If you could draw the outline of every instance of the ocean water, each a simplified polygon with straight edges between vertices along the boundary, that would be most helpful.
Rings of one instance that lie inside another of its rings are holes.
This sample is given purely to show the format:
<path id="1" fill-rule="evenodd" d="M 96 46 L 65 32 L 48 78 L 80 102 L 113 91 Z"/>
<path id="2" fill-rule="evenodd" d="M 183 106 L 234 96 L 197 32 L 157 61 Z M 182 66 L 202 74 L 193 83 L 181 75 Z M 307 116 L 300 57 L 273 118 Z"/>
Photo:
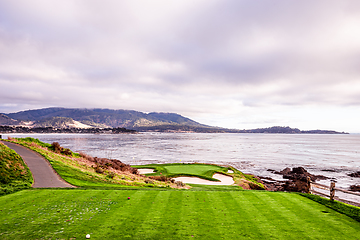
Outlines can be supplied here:
<path id="1" fill-rule="evenodd" d="M 360 135 L 355 134 L 345 135 L 281 134 L 243 134 L 227 133 L 223 134 L 217 133 L 213 134 L 205 133 L 141 133 L 139 134 L 120 134 L 116 135 L 110 134 L 4 134 L 2 138 L 13 137 L 33 137 L 48 143 L 59 142 L 61 146 L 68 148 L 76 152 L 84 152 L 93 156 L 117 159 L 125 163 L 131 164 L 191 162 L 211 163 L 225 165 L 231 165 L 243 172 L 276 179 L 283 178 L 266 170 L 270 169 L 279 171 L 287 167 L 303 167 L 313 174 L 318 174 L 326 176 L 336 181 L 336 186 L 347 189 L 351 185 L 360 184 L 360 178 L 352 178 L 347 175 L 360 170 Z M 328 185 L 331 179 L 319 182 Z"/>

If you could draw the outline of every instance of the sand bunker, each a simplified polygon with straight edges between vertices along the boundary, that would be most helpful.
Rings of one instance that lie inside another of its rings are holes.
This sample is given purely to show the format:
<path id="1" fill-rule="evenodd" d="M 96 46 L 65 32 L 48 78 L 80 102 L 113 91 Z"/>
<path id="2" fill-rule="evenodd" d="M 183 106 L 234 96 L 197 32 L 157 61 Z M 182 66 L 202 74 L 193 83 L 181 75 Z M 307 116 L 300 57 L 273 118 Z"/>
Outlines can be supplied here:
<path id="1" fill-rule="evenodd" d="M 234 171 L 232 170 L 228 170 L 228 173 L 234 173 Z"/>
<path id="2" fill-rule="evenodd" d="M 216 182 L 203 179 L 196 177 L 180 177 L 172 178 L 176 181 L 181 181 L 184 183 L 198 184 L 211 185 L 230 185 L 234 184 L 233 178 L 232 177 L 217 173 L 213 175 L 213 178 L 220 180 L 220 182 Z M 141 168 L 143 169 L 138 169 L 139 173 L 142 174 L 154 173 L 154 169 Z"/>
<path id="3" fill-rule="evenodd" d="M 213 175 L 213 178 L 220 180 L 220 182 L 216 182 L 203 179 L 196 177 L 179 177 L 173 178 L 177 181 L 181 181 L 184 183 L 196 184 L 213 185 L 230 185 L 234 184 L 233 178 L 232 177 L 217 173 Z"/>
<path id="4" fill-rule="evenodd" d="M 154 173 L 154 169 L 148 169 L 144 168 L 142 169 L 138 169 L 139 173 L 142 174 Z"/>

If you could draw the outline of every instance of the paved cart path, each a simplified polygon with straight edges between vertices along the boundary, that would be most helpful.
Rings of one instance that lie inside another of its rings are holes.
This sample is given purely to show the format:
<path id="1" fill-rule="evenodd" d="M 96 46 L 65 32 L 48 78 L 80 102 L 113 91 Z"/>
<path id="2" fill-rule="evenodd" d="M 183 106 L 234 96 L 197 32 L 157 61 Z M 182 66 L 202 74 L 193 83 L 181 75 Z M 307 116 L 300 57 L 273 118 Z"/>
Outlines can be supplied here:
<path id="1" fill-rule="evenodd" d="M 22 146 L 12 143 L 1 141 L 7 146 L 12 149 L 20 155 L 29 168 L 32 174 L 34 179 L 33 188 L 73 188 L 73 186 L 63 180 L 55 171 L 50 164 L 44 157 L 37 153 Z"/>

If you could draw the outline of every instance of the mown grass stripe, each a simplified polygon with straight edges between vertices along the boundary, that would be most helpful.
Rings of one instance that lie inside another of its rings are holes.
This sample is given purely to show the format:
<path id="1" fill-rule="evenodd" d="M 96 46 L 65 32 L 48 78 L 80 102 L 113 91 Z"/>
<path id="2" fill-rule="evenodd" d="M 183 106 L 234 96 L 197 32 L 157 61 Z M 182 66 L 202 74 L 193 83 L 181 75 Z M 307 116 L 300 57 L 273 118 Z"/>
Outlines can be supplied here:
<path id="1" fill-rule="evenodd" d="M 160 192 L 154 191 L 131 191 L 118 191 L 120 194 L 118 198 L 119 203 L 110 211 L 106 215 L 100 215 L 101 218 L 96 220 L 105 224 L 97 231 L 94 231 L 95 237 L 97 232 L 101 233 L 100 237 L 104 238 L 117 239 L 132 239 L 140 226 L 149 213 L 150 208 L 151 204 L 159 193 Z M 130 200 L 126 200 L 129 195 Z"/>
<path id="2" fill-rule="evenodd" d="M 155 236 L 154 234 L 152 239 L 168 239 L 170 235 L 172 239 L 183 239 L 179 236 L 179 232 L 181 228 L 181 220 L 184 197 L 185 198 L 187 193 L 171 191 L 168 197 L 166 205 L 164 209 L 164 213 L 163 217 L 159 219 L 159 223 Z"/>
<path id="3" fill-rule="evenodd" d="M 222 192 L 210 193 L 208 192 L 207 194 L 210 202 L 213 203 L 209 207 L 213 213 L 213 217 L 211 221 L 214 221 L 216 228 L 220 234 L 221 239 L 241 239 L 242 235 L 239 229 L 239 225 L 240 221 L 235 214 L 234 210 L 237 202 L 231 200 L 225 203 L 224 200 L 228 198 L 233 199 L 229 192 Z"/>
<path id="4" fill-rule="evenodd" d="M 285 218 L 292 218 L 297 227 L 298 232 L 300 227 L 304 230 L 301 231 L 306 235 L 306 234 L 313 239 L 317 239 L 322 238 L 327 236 L 331 236 L 331 231 L 326 230 L 327 225 L 323 227 L 316 224 L 314 221 L 318 221 L 318 217 L 313 216 L 310 222 L 308 217 L 310 213 L 316 209 L 311 209 L 309 213 L 309 209 L 304 202 L 292 201 L 290 200 L 297 197 L 296 195 L 289 193 L 281 193 L 275 195 L 273 194 L 268 196 L 274 201 L 282 203 L 282 206 L 288 210 L 272 208 L 272 209 L 280 214 Z"/>
<path id="5" fill-rule="evenodd" d="M 280 237 L 284 238 L 291 239 L 295 230 L 298 234 L 301 239 L 318 239 L 322 236 L 314 235 L 309 235 L 306 229 L 311 229 L 312 226 L 308 222 L 302 221 L 302 217 L 297 215 L 291 210 L 292 206 L 285 206 L 282 198 L 278 198 L 280 194 L 276 195 L 269 193 L 261 193 L 258 198 L 258 202 L 263 204 L 267 206 L 268 211 L 264 211 L 264 215 L 269 219 L 272 219 L 273 223 L 277 225 L 280 233 Z"/>
<path id="6" fill-rule="evenodd" d="M 259 231 L 256 224 L 254 224 L 253 219 L 253 215 L 249 214 L 249 210 L 241 203 L 244 201 L 244 197 L 243 192 L 224 192 L 220 194 L 220 198 L 222 206 L 227 209 L 228 214 L 231 221 L 230 229 L 226 235 L 231 239 L 261 239 L 262 235 Z M 219 204 L 217 208 L 220 212 Z"/>
<path id="7" fill-rule="evenodd" d="M 84 236 L 88 233 L 97 233 L 96 230 L 99 224 L 97 220 L 98 216 L 105 218 L 108 216 L 109 212 L 114 211 L 117 201 L 114 197 L 115 193 L 113 191 L 95 190 L 89 191 L 87 190 L 80 192 L 78 199 L 71 195 L 68 196 L 72 199 L 73 206 L 78 211 L 76 216 L 77 224 L 72 224 L 76 222 L 70 222 L 70 224 L 66 227 L 66 231 L 74 237 L 84 237 L 77 235 L 77 232 L 82 232 Z M 68 217 L 73 216 L 72 214 Z"/>
<path id="8" fill-rule="evenodd" d="M 273 222 L 271 218 L 266 217 L 266 210 L 267 212 L 266 204 L 264 207 L 263 205 L 258 203 L 258 195 L 257 191 L 256 193 L 252 191 L 245 191 L 243 192 L 244 196 L 242 203 L 247 210 L 248 208 L 248 213 L 252 215 L 253 216 L 252 221 L 258 226 L 259 234 L 261 234 L 264 240 L 265 239 L 278 239 L 278 228 Z"/>
<path id="9" fill-rule="evenodd" d="M 262 228 L 259 227 L 258 220 L 259 214 L 258 209 L 254 208 L 253 204 L 250 202 L 254 199 L 248 197 L 249 193 L 251 197 L 251 193 L 247 191 L 243 191 L 239 192 L 230 192 L 230 195 L 236 204 L 236 208 L 234 210 L 238 215 L 239 223 L 241 226 L 239 232 L 241 232 L 245 239 L 247 238 L 252 239 L 267 239 L 267 234 L 262 232 Z"/>
<path id="10" fill-rule="evenodd" d="M 202 192 L 182 192 L 181 195 L 182 201 L 180 207 L 181 207 L 180 212 L 178 224 L 177 223 L 178 228 L 175 240 L 176 239 L 212 239 L 213 235 L 218 236 L 218 232 L 214 232 L 214 228 L 211 219 L 212 215 L 210 211 L 207 211 L 209 206 L 209 202 L 207 200 L 206 193 Z"/>
<path id="11" fill-rule="evenodd" d="M 178 196 L 183 199 L 182 200 L 180 207 L 179 205 L 180 214 L 180 218 L 178 231 L 177 233 L 178 239 L 188 239 L 191 237 L 196 236 L 196 238 L 198 238 L 199 217 L 198 213 L 199 209 L 197 205 L 197 203 L 199 200 L 199 194 L 198 192 L 194 192 L 194 194 L 188 194 L 183 192 Z"/>
<path id="12" fill-rule="evenodd" d="M 99 214 L 105 214 L 108 212 L 109 206 L 113 201 L 109 197 L 110 191 L 103 191 L 99 190 L 91 191 L 77 190 L 73 190 L 75 191 L 70 191 L 62 193 L 58 191 L 60 197 L 63 197 L 63 199 L 59 201 L 55 201 L 55 206 L 60 206 L 59 210 L 60 210 L 61 217 L 59 222 L 57 231 L 52 236 L 56 238 L 58 233 L 65 233 L 69 236 L 74 237 L 82 237 L 84 236 L 79 236 L 78 232 L 85 234 L 90 232 L 93 227 L 94 223 L 92 218 Z M 65 206 L 67 205 L 70 207 L 61 208 L 61 201 L 65 202 Z M 56 212 L 56 209 L 52 210 Z M 50 219 L 51 221 L 56 219 Z"/>
<path id="13" fill-rule="evenodd" d="M 166 224 L 168 221 L 167 219 L 168 213 L 165 211 L 169 201 L 170 192 L 164 192 L 159 192 L 156 196 L 151 205 L 148 213 L 137 232 L 136 232 L 133 239 L 158 239 L 159 235 L 161 231 L 167 231 L 169 226 Z"/>
<path id="14" fill-rule="evenodd" d="M 222 227 L 221 223 L 219 229 L 219 226 L 214 224 L 216 217 L 212 207 L 214 203 L 210 199 L 207 191 L 200 191 L 195 195 L 197 199 L 194 199 L 194 206 L 196 210 L 194 217 L 197 223 L 197 233 L 193 237 L 200 239 L 214 239 L 214 236 L 217 236 L 217 239 L 221 239 L 222 234 L 220 230 Z"/>
<path id="15" fill-rule="evenodd" d="M 315 232 L 319 232 L 318 236 L 328 236 L 336 239 L 335 235 L 339 235 L 339 233 L 342 233 L 338 239 L 342 239 L 346 238 L 351 239 L 360 239 L 360 226 L 358 222 L 344 215 L 322 205 L 305 198 L 296 194 L 290 194 L 294 196 L 292 196 L 281 194 L 283 195 L 279 195 L 284 197 L 290 202 L 296 203 L 298 205 L 296 209 L 302 209 L 303 218 L 313 220 L 311 229 Z"/>

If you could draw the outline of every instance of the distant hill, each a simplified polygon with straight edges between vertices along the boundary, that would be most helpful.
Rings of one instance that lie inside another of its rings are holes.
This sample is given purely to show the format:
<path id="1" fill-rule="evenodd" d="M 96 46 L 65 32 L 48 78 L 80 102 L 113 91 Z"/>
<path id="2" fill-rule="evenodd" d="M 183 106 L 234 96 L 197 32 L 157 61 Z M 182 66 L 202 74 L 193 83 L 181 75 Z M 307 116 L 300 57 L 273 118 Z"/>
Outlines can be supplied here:
<path id="1" fill-rule="evenodd" d="M 143 127 L 154 127 L 164 125 L 174 125 L 200 127 L 211 127 L 196 122 L 190 119 L 174 113 L 146 113 L 130 110 L 93 109 L 81 109 L 59 108 L 47 108 L 42 109 L 23 111 L 15 113 L 6 114 L 3 116 L 22 121 L 32 121 L 36 127 L 46 127 L 50 126 L 57 127 L 66 127 L 73 124 L 73 120 L 92 127 L 114 128 L 123 127 L 121 128 L 135 129 Z M 3 125 L 11 125 L 11 123 Z"/>
<path id="2" fill-rule="evenodd" d="M 19 123 L 19 121 L 12 119 L 4 114 L 0 114 L 0 125 L 18 125 Z"/>
<path id="3" fill-rule="evenodd" d="M 273 126 L 275 127 L 263 128 L 254 129 L 246 130 L 240 130 L 240 132 L 245 133 L 277 133 L 296 134 L 347 134 L 344 132 L 338 132 L 330 130 L 306 130 L 308 131 L 301 130 L 297 129 L 299 128 L 294 128 L 278 126 Z"/>
<path id="4" fill-rule="evenodd" d="M 7 126 L 25 126 L 35 128 L 48 128 L 71 129 L 77 128 L 82 129 L 89 128 L 100 128 L 104 129 L 111 128 L 124 128 L 132 130 L 141 131 L 170 132 L 193 132 L 216 133 L 276 133 L 299 134 L 341 134 L 339 132 L 328 130 L 317 130 L 303 131 L 295 128 L 276 126 L 268 128 L 264 128 L 244 130 L 222 128 L 205 125 L 175 113 L 159 113 L 155 112 L 149 113 L 145 113 L 132 110 L 93 109 L 67 108 L 43 108 L 45 109 L 30 110 L 7 114 L 0 114 L 0 125 Z"/>

